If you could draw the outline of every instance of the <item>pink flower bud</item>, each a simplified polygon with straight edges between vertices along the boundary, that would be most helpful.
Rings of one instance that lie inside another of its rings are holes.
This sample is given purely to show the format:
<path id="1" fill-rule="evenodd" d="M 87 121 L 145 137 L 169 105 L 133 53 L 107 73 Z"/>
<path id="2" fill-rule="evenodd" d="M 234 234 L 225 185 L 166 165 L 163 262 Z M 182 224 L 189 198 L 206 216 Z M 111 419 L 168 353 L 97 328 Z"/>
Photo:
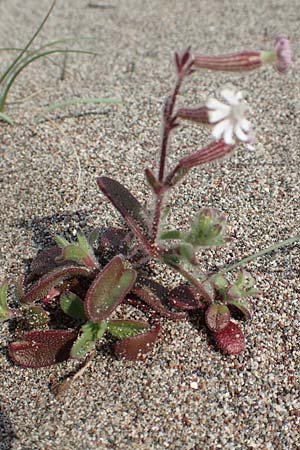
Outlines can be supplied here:
<path id="1" fill-rule="evenodd" d="M 263 62 L 261 56 L 261 52 L 248 52 L 244 51 L 239 53 L 234 53 L 221 56 L 195 56 L 194 63 L 194 67 L 212 70 L 225 71 L 239 71 L 249 71 L 254 70 L 262 66 Z"/>
<path id="2" fill-rule="evenodd" d="M 279 73 L 286 73 L 289 68 L 292 62 L 292 52 L 289 39 L 283 36 L 278 36 L 275 40 L 274 45 L 276 53 L 276 67 Z"/>

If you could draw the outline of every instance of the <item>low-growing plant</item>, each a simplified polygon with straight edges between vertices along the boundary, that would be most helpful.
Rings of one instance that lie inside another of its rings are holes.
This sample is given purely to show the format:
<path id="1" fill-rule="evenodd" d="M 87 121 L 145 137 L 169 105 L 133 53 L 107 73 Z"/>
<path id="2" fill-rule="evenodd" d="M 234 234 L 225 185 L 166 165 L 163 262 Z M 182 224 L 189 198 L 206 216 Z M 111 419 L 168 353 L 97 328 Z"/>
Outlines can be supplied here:
<path id="1" fill-rule="evenodd" d="M 27 67 L 36 61 L 42 58 L 49 59 L 52 55 L 61 54 L 66 56 L 68 54 L 86 54 L 95 56 L 99 56 L 98 52 L 76 49 L 61 48 L 58 47 L 73 42 L 90 38 L 69 38 L 59 39 L 52 42 L 48 42 L 38 48 L 34 49 L 31 46 L 43 28 L 51 13 L 57 1 L 53 0 L 50 8 L 42 22 L 36 31 L 30 39 L 24 48 L 1 48 L 0 51 L 14 51 L 19 52 L 17 56 L 2 73 L 0 71 L 0 120 L 12 124 L 13 120 L 5 111 L 9 92 L 17 78 L 23 71 Z M 120 103 L 120 100 L 109 98 L 75 98 L 56 103 L 43 110 L 38 117 L 39 119 L 55 109 L 78 104 L 96 104 L 100 103 L 109 104 L 113 104 Z"/>
<path id="2" fill-rule="evenodd" d="M 0 319 L 14 319 L 19 339 L 9 344 L 9 353 L 14 363 L 33 368 L 46 366 L 73 358 L 84 358 L 95 351 L 95 344 L 100 342 L 105 334 L 110 334 L 116 355 L 131 360 L 143 359 L 152 349 L 160 333 L 160 317 L 176 321 L 185 320 L 194 315 L 201 318 L 216 347 L 226 354 L 238 354 L 244 350 L 244 335 L 236 319 L 250 320 L 253 308 L 248 298 L 257 294 L 253 277 L 243 269 L 237 273 L 235 281 L 229 281 L 225 274 L 279 247 L 300 240 L 297 236 L 257 253 L 215 273 L 203 273 L 199 268 L 198 249 L 223 245 L 229 241 L 225 214 L 214 208 L 204 206 L 194 218 L 188 230 L 170 229 L 167 224 L 168 209 L 165 204 L 168 193 L 195 167 L 217 160 L 233 152 L 239 141 L 248 144 L 253 140 L 250 122 L 245 117 L 247 106 L 239 92 L 226 88 L 220 91 L 225 103 L 211 98 L 200 108 L 176 108 L 176 100 L 184 81 L 199 69 L 238 71 L 252 70 L 272 61 L 280 72 L 286 71 L 291 61 L 288 40 L 282 37 L 276 40 L 274 52 L 245 52 L 217 57 L 192 56 L 190 49 L 175 54 L 176 70 L 176 82 L 173 90 L 164 103 L 162 123 L 162 134 L 157 175 L 146 167 L 145 175 L 153 196 L 153 210 L 149 211 L 119 182 L 104 175 L 97 178 L 98 187 L 123 217 L 128 228 L 109 228 L 93 232 L 86 236 L 81 232 L 77 232 L 77 241 L 71 242 L 61 236 L 55 238 L 55 245 L 40 252 L 32 262 L 26 279 L 20 278 L 17 289 L 19 306 L 14 308 L 8 306 L 6 298 L 7 285 L 3 285 L 0 300 Z M 200 124 L 213 125 L 214 140 L 203 148 L 181 158 L 174 167 L 166 171 L 170 135 L 180 126 L 182 120 L 191 120 Z M 165 265 L 180 275 L 185 281 L 171 289 L 152 279 L 148 266 L 150 259 Z M 126 313 L 128 307 L 137 308 L 147 316 L 148 320 L 130 319 Z"/>

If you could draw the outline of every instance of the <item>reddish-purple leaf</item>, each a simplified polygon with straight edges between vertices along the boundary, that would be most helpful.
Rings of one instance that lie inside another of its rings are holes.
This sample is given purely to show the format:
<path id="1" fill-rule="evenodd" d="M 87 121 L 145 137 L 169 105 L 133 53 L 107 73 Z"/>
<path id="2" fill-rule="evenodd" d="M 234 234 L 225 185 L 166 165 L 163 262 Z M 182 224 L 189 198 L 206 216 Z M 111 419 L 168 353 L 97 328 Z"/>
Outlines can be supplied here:
<path id="1" fill-rule="evenodd" d="M 58 262 L 57 259 L 61 254 L 61 249 L 57 246 L 52 246 L 41 251 L 35 258 L 32 262 L 30 266 L 31 274 L 41 276 L 51 271 L 59 266 L 63 265 L 63 262 Z"/>
<path id="2" fill-rule="evenodd" d="M 76 331 L 54 330 L 48 330 L 46 331 L 33 331 L 25 334 L 22 341 L 13 342 L 9 346 L 9 352 L 11 357 L 14 362 L 25 367 L 36 368 L 48 366 L 67 360 L 69 356 L 72 345 L 76 338 L 78 333 Z"/>
<path id="3" fill-rule="evenodd" d="M 146 168 L 145 171 L 145 176 L 149 185 L 153 191 L 154 193 L 159 194 L 163 187 L 163 184 L 160 182 L 149 168 Z"/>
<path id="4" fill-rule="evenodd" d="M 143 241 L 146 239 L 150 239 L 150 220 L 148 214 L 135 197 L 123 186 L 118 182 L 107 177 L 98 177 L 97 182 L 98 186 L 119 212 L 130 227 L 134 234 L 139 240 Z"/>
<path id="5" fill-rule="evenodd" d="M 149 279 L 144 278 L 140 277 L 131 292 L 142 300 L 157 312 L 163 317 L 175 320 L 181 320 L 187 318 L 186 313 L 173 312 L 167 309 L 166 305 L 168 297 L 168 290 L 161 285 Z"/>
<path id="6" fill-rule="evenodd" d="M 184 66 L 187 62 L 189 59 L 191 55 L 190 52 L 191 47 L 189 46 L 184 52 L 182 55 L 181 60 L 181 65 Z"/>
<path id="7" fill-rule="evenodd" d="M 244 349 L 244 337 L 242 332 L 238 326 L 234 322 L 230 322 L 224 329 L 213 334 L 214 339 L 217 346 L 223 353 L 228 354 L 237 354 L 241 353 Z"/>
<path id="8" fill-rule="evenodd" d="M 99 252 L 106 254 L 115 254 L 120 253 L 125 254 L 127 250 L 128 246 L 128 242 L 126 242 L 126 237 L 129 233 L 125 230 L 119 228 L 111 227 L 106 228 L 101 234 L 99 242 Z"/>
<path id="9" fill-rule="evenodd" d="M 42 298 L 47 296 L 51 289 L 60 285 L 63 281 L 71 278 L 82 277 L 89 277 L 93 275 L 93 270 L 89 268 L 85 267 L 81 267 L 74 265 L 70 265 L 65 266 L 56 268 L 47 274 L 41 277 L 34 285 L 25 295 L 22 300 L 25 303 L 32 303 Z"/>
<path id="10" fill-rule="evenodd" d="M 196 289 L 190 286 L 185 284 L 181 284 L 170 291 L 168 302 L 172 305 L 171 306 L 175 307 L 181 310 L 191 310 L 204 309 L 207 305 L 203 298 Z"/>
<path id="11" fill-rule="evenodd" d="M 117 356 L 133 361 L 138 360 L 143 360 L 145 355 L 150 352 L 151 352 L 157 339 L 160 329 L 160 325 L 157 325 L 154 329 L 119 341 L 115 343 L 114 349 Z"/>
<path id="12" fill-rule="evenodd" d="M 87 317 L 93 322 L 98 322 L 106 319 L 122 301 L 126 295 L 131 289 L 136 279 L 137 274 L 135 270 L 126 268 L 126 266 L 123 260 L 120 256 L 115 256 L 105 267 L 103 271 L 95 278 L 86 295 L 84 304 Z"/>
<path id="13" fill-rule="evenodd" d="M 207 308 L 205 315 L 205 320 L 206 324 L 211 331 L 216 332 L 220 331 L 226 327 L 229 324 L 231 316 L 230 317 L 230 312 L 227 306 L 223 304 L 219 303 L 214 303 Z"/>

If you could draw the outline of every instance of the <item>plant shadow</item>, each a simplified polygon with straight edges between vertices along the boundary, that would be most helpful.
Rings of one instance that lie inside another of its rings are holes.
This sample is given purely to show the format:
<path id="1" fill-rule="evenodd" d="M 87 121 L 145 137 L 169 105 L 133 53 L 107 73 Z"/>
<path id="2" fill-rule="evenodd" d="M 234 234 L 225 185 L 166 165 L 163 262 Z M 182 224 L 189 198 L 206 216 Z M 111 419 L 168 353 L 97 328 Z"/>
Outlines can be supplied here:
<path id="1" fill-rule="evenodd" d="M 22 219 L 16 222 L 15 226 L 18 228 L 23 229 L 29 230 L 33 235 L 33 239 L 36 245 L 39 247 L 48 245 L 53 244 L 53 239 L 54 235 L 52 231 L 51 231 L 55 225 L 60 223 L 64 226 L 61 228 L 69 228 L 69 223 L 79 224 L 78 228 L 84 229 L 85 232 L 88 229 L 87 224 L 87 219 L 89 211 L 87 210 L 80 210 L 70 213 L 60 213 L 46 216 L 42 217 L 33 217 L 29 219 Z"/>
<path id="2" fill-rule="evenodd" d="M 13 429 L 13 427 L 8 417 L 3 411 L 3 410 L 0 404 L 0 450 L 8 450 L 12 449 L 12 446 L 13 440 L 17 438 L 17 437 Z"/>

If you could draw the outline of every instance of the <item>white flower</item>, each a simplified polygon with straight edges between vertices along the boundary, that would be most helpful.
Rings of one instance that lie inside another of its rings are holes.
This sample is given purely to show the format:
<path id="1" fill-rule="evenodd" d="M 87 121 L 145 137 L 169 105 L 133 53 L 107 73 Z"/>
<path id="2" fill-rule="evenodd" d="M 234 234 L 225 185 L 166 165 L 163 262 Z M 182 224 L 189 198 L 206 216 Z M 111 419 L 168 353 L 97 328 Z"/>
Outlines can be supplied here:
<path id="1" fill-rule="evenodd" d="M 250 122 L 245 117 L 245 113 L 249 108 L 243 99 L 243 95 L 241 91 L 236 92 L 230 88 L 225 88 L 220 93 L 226 104 L 212 98 L 207 101 L 206 106 L 208 109 L 208 117 L 210 123 L 215 124 L 212 131 L 213 137 L 217 140 L 223 139 L 226 144 L 233 145 L 235 142 L 235 137 L 239 140 L 248 143 L 252 141 L 251 128 Z"/>

